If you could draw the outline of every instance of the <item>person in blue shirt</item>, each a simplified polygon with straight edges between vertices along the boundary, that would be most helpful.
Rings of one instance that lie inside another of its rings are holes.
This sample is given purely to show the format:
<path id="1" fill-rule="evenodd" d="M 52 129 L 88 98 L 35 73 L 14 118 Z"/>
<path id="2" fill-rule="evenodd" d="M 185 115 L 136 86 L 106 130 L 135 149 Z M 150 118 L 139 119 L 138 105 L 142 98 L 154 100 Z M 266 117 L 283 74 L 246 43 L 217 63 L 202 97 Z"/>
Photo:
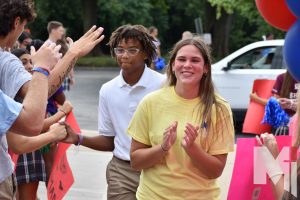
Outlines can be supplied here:
<path id="1" fill-rule="evenodd" d="M 0 119 L 0 138 L 5 134 L 6 134 L 19 115 L 21 111 L 23 106 L 19 103 L 10 98 L 1 91 L 3 90 L 0 90 L 0 108 L 1 112 Z"/>

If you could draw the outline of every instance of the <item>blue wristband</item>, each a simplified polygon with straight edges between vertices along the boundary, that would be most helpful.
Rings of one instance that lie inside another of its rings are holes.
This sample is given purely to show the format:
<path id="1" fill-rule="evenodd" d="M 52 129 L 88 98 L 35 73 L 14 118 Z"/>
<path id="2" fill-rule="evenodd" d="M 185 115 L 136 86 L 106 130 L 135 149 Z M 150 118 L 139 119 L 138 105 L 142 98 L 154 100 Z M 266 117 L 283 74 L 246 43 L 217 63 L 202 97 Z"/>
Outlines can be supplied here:
<path id="1" fill-rule="evenodd" d="M 49 72 L 46 70 L 42 68 L 38 67 L 35 67 L 31 70 L 34 71 L 35 71 L 43 74 L 48 77 L 49 76 Z"/>

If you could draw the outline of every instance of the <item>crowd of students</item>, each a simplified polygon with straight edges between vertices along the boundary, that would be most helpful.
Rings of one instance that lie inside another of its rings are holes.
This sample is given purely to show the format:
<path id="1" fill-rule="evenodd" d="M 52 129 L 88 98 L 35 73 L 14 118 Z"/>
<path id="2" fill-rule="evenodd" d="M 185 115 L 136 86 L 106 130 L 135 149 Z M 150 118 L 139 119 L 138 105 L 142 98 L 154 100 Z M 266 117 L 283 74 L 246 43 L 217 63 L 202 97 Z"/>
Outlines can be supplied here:
<path id="1" fill-rule="evenodd" d="M 113 156 L 107 167 L 107 200 L 124 199 L 137 199 L 141 200 L 154 199 L 220 199 L 220 190 L 216 179 L 221 176 L 226 163 L 228 153 L 234 151 L 234 130 L 231 110 L 229 105 L 215 90 L 212 80 L 211 57 L 209 47 L 198 37 L 188 37 L 177 42 L 170 54 L 166 77 L 150 68 L 158 53 L 156 43 L 158 39 L 150 35 L 148 29 L 141 25 L 124 25 L 117 28 L 110 37 L 108 45 L 120 68 L 120 74 L 102 86 L 99 92 L 98 128 L 99 135 L 91 137 L 76 133 L 67 123 L 58 122 L 72 110 L 72 104 L 66 100 L 61 86 L 73 68 L 77 58 L 84 56 L 103 40 L 103 28 L 94 26 L 78 40 L 74 42 L 69 38 L 65 38 L 65 31 L 61 22 L 51 21 L 48 25 L 49 38 L 38 47 L 28 33 L 23 32 L 25 25 L 36 17 L 32 0 L 0 0 L 0 139 L 0 199 L 37 199 L 36 193 L 39 182 L 48 180 L 56 145 L 48 145 L 54 142 L 62 142 L 85 146 L 100 151 L 113 151 Z M 276 155 L 276 144 L 271 134 L 264 134 L 259 142 Z M 282 181 L 273 188 L 278 197 L 292 198 L 290 192 L 283 190 Z M 20 155 L 15 172 L 7 148 Z M 299 147 L 298 130 L 292 146 Z M 283 173 L 279 173 L 279 180 L 283 179 Z M 25 49 L 31 47 L 31 52 Z M 19 44 L 15 45 L 18 38 Z M 6 51 L 13 48 L 10 52 Z"/>

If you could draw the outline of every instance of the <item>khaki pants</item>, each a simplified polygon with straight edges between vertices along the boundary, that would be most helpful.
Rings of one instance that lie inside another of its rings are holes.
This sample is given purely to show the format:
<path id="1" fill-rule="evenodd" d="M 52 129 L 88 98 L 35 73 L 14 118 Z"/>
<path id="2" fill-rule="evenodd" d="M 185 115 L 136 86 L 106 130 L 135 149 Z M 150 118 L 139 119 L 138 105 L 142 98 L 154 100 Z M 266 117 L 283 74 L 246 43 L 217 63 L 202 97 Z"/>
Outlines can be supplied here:
<path id="1" fill-rule="evenodd" d="M 107 200 L 136 200 L 136 193 L 139 182 L 140 172 L 133 169 L 128 161 L 124 161 L 119 159 L 115 157 L 113 157 L 111 161 L 109 163 L 107 167 L 106 176 L 108 186 L 107 191 Z"/>
<path id="2" fill-rule="evenodd" d="M 1 183 L 0 184 L 0 200 L 15 200 L 16 198 L 16 180 L 14 174 L 13 174 L 7 178 Z"/>

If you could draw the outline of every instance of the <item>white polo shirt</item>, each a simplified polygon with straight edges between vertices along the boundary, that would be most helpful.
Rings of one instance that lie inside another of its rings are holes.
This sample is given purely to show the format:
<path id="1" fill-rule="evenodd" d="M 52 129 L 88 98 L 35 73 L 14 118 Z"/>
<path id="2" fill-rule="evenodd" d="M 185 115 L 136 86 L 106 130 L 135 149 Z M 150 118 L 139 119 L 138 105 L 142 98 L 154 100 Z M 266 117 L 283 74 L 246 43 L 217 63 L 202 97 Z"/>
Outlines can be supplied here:
<path id="1" fill-rule="evenodd" d="M 131 138 L 126 132 L 130 121 L 139 103 L 145 95 L 162 87 L 166 79 L 164 75 L 152 70 L 145 66 L 145 69 L 142 75 L 140 80 L 135 85 L 131 86 L 125 82 L 122 75 L 122 70 L 117 77 L 106 83 L 101 87 L 99 94 L 98 122 L 98 129 L 100 134 L 106 136 L 115 137 L 114 140 L 115 150 L 114 148 L 113 154 L 118 158 L 124 160 L 130 160 L 130 154 Z"/>

